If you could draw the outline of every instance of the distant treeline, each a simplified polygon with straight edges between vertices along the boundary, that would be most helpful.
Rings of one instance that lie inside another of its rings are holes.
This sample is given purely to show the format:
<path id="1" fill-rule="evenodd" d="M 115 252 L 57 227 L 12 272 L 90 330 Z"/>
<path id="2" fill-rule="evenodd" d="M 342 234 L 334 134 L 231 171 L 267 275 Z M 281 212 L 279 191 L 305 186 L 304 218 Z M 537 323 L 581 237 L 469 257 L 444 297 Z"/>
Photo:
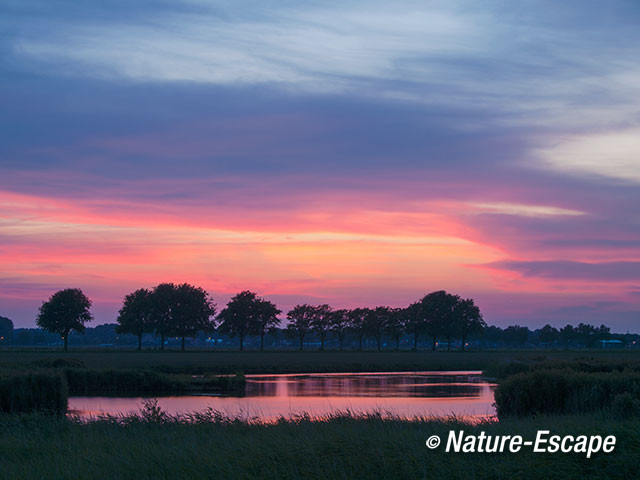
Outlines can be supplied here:
<path id="1" fill-rule="evenodd" d="M 640 339 L 638 334 L 612 334 L 607 326 L 598 327 L 581 323 L 576 327 L 570 325 L 557 329 L 548 325 L 533 331 L 526 327 L 515 325 L 503 329 L 496 326 L 487 326 L 479 309 L 472 300 L 442 291 L 433 292 L 404 308 L 379 307 L 373 308 L 334 309 L 327 305 L 297 305 L 286 314 L 286 326 L 279 309 L 271 302 L 250 291 L 239 292 L 216 316 L 216 306 L 204 289 L 186 284 L 163 283 L 150 290 L 139 289 L 126 296 L 115 324 L 104 324 L 91 329 L 84 326 L 93 319 L 90 312 L 91 302 L 79 289 L 60 290 L 42 305 L 36 322 L 42 328 L 14 330 L 10 320 L 0 316 L 0 345 L 30 346 L 53 345 L 118 346 L 154 347 L 162 349 L 166 346 L 191 346 L 201 348 L 301 349 L 305 348 L 326 349 L 423 349 L 510 348 L 545 347 L 552 348 L 590 348 L 635 346 Z"/>

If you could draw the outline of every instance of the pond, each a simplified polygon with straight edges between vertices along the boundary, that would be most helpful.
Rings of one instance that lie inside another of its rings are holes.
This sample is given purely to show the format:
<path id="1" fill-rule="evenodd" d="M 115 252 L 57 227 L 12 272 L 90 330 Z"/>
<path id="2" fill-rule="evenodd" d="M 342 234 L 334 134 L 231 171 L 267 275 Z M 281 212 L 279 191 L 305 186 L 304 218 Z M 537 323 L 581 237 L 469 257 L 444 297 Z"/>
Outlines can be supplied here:
<path id="1" fill-rule="evenodd" d="M 453 415 L 473 419 L 493 418 L 495 414 L 494 401 L 494 384 L 490 383 L 476 371 L 450 371 L 442 372 L 327 373 L 321 374 L 248 375 L 244 396 L 198 395 L 157 397 L 158 405 L 166 412 L 172 414 L 200 412 L 210 408 L 232 418 L 240 418 L 267 422 L 282 417 L 288 418 L 305 414 L 318 418 L 339 412 L 365 413 L 374 412 L 410 419 L 431 416 L 442 417 Z M 69 397 L 69 413 L 87 419 L 103 414 L 117 415 L 140 412 L 144 398 L 140 397 Z"/>

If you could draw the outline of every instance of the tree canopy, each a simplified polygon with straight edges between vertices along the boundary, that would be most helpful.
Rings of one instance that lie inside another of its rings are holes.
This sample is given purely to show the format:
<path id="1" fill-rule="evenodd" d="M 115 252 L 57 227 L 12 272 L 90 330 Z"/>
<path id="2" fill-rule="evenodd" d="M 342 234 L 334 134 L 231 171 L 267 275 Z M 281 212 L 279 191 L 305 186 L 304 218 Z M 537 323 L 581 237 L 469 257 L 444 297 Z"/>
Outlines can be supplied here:
<path id="1" fill-rule="evenodd" d="M 6 317 L 0 316 L 0 344 L 4 343 L 8 343 L 12 341 L 14 326 L 12 320 Z"/>
<path id="2" fill-rule="evenodd" d="M 140 350 L 142 346 L 142 334 L 151 332 L 153 328 L 152 292 L 144 288 L 141 288 L 125 296 L 122 307 L 119 312 L 117 320 L 118 325 L 116 331 L 124 334 L 129 333 L 138 336 L 138 349 Z"/>
<path id="3" fill-rule="evenodd" d="M 85 331 L 85 324 L 89 322 L 93 319 L 90 309 L 92 303 L 88 297 L 78 288 L 68 288 L 57 292 L 52 295 L 48 301 L 43 302 L 39 310 L 37 318 L 37 325 L 50 332 L 55 333 L 61 336 L 64 342 L 64 349 L 68 351 L 68 338 L 71 331 L 82 333 Z"/>
<path id="4" fill-rule="evenodd" d="M 258 304 L 259 300 L 256 293 L 249 291 L 244 291 L 237 294 L 230 300 L 225 308 L 218 314 L 219 328 L 220 332 L 230 335 L 239 337 L 240 341 L 240 350 L 244 350 L 244 338 L 249 335 L 258 333 L 257 317 L 259 312 Z"/>

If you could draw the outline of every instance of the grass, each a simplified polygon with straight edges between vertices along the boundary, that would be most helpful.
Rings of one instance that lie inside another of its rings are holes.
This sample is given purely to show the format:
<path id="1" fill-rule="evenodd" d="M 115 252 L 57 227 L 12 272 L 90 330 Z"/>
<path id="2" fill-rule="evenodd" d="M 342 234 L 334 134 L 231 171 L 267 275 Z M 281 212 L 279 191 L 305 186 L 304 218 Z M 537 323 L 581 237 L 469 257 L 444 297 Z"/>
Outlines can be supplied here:
<path id="1" fill-rule="evenodd" d="M 57 359 L 79 362 L 89 368 L 137 369 L 146 368 L 169 373 L 207 373 L 230 374 L 237 372 L 249 373 L 285 373 L 395 371 L 441 370 L 485 370 L 492 376 L 503 376 L 503 372 L 512 366 L 529 365 L 536 362 L 572 362 L 580 359 L 591 358 L 605 362 L 635 361 L 640 363 L 640 351 L 562 351 L 540 350 L 525 351 L 439 352 L 424 351 L 414 352 L 339 352 L 335 351 L 283 352 L 242 352 L 224 351 L 188 352 L 170 351 L 147 351 L 105 350 L 93 351 L 79 350 L 66 353 L 60 351 L 39 349 L 23 350 L 0 350 L 0 364 L 27 364 L 37 361 L 53 361 Z"/>
<path id="2" fill-rule="evenodd" d="M 82 424 L 54 417 L 26 416 L 0 416 L 0 478 L 13 479 L 55 478 L 60 479 L 93 478 L 127 479 L 212 478 L 271 478 L 288 479 L 311 478 L 337 478 L 520 479 L 549 478 L 618 479 L 640 478 L 640 419 L 623 421 L 613 417 L 594 414 L 556 417 L 544 416 L 472 426 L 452 420 L 446 421 L 426 420 L 414 422 L 384 419 L 378 416 L 358 417 L 334 416 L 318 423 L 303 419 L 268 425 L 252 425 L 236 421 L 210 420 L 188 424 L 169 420 L 139 419 L 125 423 L 106 420 Z M 529 449 L 517 453 L 483 454 L 446 453 L 442 445 L 436 450 L 427 450 L 425 440 L 436 433 L 445 441 L 449 431 L 461 429 L 468 433 L 484 431 L 489 435 L 522 435 L 525 440 L 535 438 L 536 431 L 543 429 L 559 435 L 616 435 L 617 441 L 613 454 L 597 453 L 591 458 L 585 458 L 584 454 L 534 453 Z"/>

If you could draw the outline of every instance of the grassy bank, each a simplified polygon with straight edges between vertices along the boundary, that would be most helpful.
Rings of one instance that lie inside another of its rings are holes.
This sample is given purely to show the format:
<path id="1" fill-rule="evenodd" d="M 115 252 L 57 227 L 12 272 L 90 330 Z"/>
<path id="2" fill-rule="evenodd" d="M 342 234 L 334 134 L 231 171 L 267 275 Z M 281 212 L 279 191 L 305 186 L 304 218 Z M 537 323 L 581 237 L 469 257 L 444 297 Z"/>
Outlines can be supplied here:
<path id="1" fill-rule="evenodd" d="M 531 364 L 537 362 L 569 362 L 585 358 L 594 358 L 605 362 L 640 361 L 640 351 L 548 351 L 544 350 L 526 351 L 442 352 L 338 352 L 334 351 L 320 352 L 227 352 L 209 351 L 205 352 L 151 351 L 72 351 L 67 353 L 51 350 L 32 349 L 28 350 L 0 350 L 0 364 L 26 364 L 53 358 L 77 361 L 88 368 L 147 369 L 168 373 L 207 373 L 232 374 L 236 372 L 251 373 L 289 373 L 371 371 L 461 370 L 487 370 L 493 376 L 498 376 L 512 365 Z"/>
<path id="2" fill-rule="evenodd" d="M 622 421 L 613 417 L 581 416 L 542 417 L 473 426 L 453 422 L 437 421 L 407 422 L 377 418 L 337 418 L 316 423 L 305 420 L 268 425 L 249 425 L 238 422 L 206 421 L 194 424 L 135 421 L 123 426 L 112 422 L 100 421 L 83 425 L 56 418 L 9 416 L 0 417 L 0 477 L 10 479 L 54 478 L 65 479 L 90 478 L 130 479 L 209 478 L 351 478 L 508 479 L 573 478 L 624 479 L 640 477 L 640 420 Z M 597 453 L 591 458 L 575 453 L 532 453 L 530 449 L 516 453 L 486 454 L 445 453 L 443 444 L 436 450 L 426 449 L 425 440 L 436 433 L 445 441 L 449 431 L 461 429 L 468 433 L 485 431 L 487 435 L 521 435 L 526 439 L 534 440 L 537 430 L 543 429 L 559 435 L 616 435 L 617 443 L 613 454 Z"/>
<path id="3" fill-rule="evenodd" d="M 245 380 L 243 374 L 221 376 L 209 374 L 205 375 L 173 374 L 144 369 L 100 369 L 83 367 L 78 360 L 54 359 L 56 360 L 40 360 L 25 364 L 12 363 L 0 366 L 0 412 L 14 413 L 33 412 L 45 412 L 57 414 L 66 412 L 68 395 L 148 395 L 210 393 L 238 394 L 244 392 Z"/>

